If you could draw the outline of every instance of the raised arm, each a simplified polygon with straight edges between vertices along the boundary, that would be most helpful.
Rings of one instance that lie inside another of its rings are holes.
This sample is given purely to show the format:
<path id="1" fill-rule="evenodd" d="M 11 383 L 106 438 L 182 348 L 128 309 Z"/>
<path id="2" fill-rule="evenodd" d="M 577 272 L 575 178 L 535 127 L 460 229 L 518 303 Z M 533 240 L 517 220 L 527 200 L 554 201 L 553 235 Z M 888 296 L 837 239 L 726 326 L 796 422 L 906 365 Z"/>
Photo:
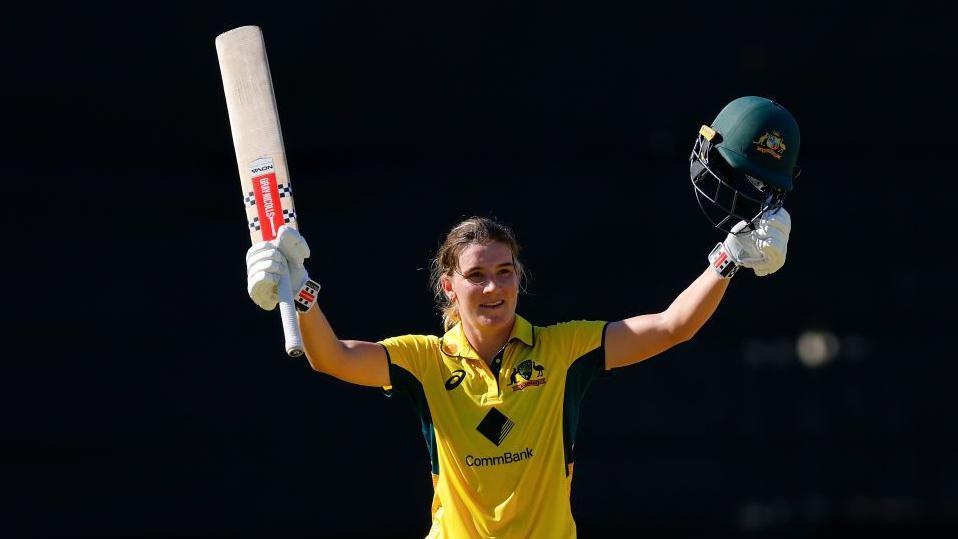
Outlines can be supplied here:
<path id="1" fill-rule="evenodd" d="M 386 352 L 381 344 L 352 340 L 339 340 L 328 321 L 317 305 L 313 305 L 308 311 L 299 315 L 299 319 L 305 346 L 306 355 L 313 369 L 351 383 L 367 386 L 386 386 L 390 384 Z"/>
<path id="2" fill-rule="evenodd" d="M 310 281 L 303 264 L 304 260 L 309 257 L 309 248 L 302 236 L 294 229 L 283 226 L 276 239 L 254 245 L 247 254 L 248 293 L 256 304 L 266 310 L 272 310 L 277 304 L 277 288 L 280 274 L 289 271 L 293 294 L 296 298 L 298 317 L 304 342 L 306 355 L 313 369 L 354 384 L 369 386 L 386 386 L 390 384 L 386 352 L 380 344 L 360 341 L 340 341 L 314 299 L 320 285 Z"/>
<path id="3" fill-rule="evenodd" d="M 606 369 L 612 369 L 633 364 L 656 355 L 680 343 L 691 339 L 714 313 L 726 291 L 730 279 L 740 267 L 751 268 L 758 277 L 774 273 L 784 264 L 791 224 L 790 215 L 783 209 L 767 212 L 757 223 L 755 230 L 748 232 L 740 232 L 746 223 L 742 222 L 709 254 L 711 265 L 661 313 L 637 316 L 609 324 L 605 337 Z"/>
<path id="4" fill-rule="evenodd" d="M 721 278 L 716 271 L 709 267 L 687 288 L 680 294 L 666 310 L 660 313 L 642 315 L 611 323 L 607 329 L 605 345 L 606 353 L 606 368 L 611 369 L 630 365 L 656 355 L 680 343 L 691 339 L 712 315 L 720 302 L 728 286 L 728 279 Z"/>

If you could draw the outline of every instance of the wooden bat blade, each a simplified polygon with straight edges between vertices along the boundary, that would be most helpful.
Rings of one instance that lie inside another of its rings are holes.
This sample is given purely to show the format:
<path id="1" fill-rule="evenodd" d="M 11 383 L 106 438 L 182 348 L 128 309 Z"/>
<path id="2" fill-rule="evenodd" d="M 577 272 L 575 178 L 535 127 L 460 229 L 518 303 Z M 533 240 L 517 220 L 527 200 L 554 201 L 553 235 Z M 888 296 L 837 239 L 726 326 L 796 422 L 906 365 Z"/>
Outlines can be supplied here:
<path id="1" fill-rule="evenodd" d="M 251 242 L 256 243 L 275 239 L 281 225 L 297 227 L 296 216 L 284 145 L 264 40 L 260 27 L 244 26 L 223 33 L 216 37 L 215 42 L 226 100 Z M 279 306 L 285 334 L 287 354 L 295 357 L 303 354 L 303 345 L 287 274 L 278 286 Z"/>

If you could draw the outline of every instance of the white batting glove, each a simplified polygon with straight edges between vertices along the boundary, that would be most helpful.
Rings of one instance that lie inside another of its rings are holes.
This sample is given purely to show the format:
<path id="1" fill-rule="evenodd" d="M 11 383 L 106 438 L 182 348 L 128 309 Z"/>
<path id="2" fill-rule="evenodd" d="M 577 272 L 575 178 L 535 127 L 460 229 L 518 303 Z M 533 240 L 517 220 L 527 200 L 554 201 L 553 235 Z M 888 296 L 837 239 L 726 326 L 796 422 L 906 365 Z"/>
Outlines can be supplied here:
<path id="1" fill-rule="evenodd" d="M 291 289 L 299 307 L 301 302 L 299 297 L 304 289 L 314 288 L 311 294 L 307 293 L 304 297 L 309 297 L 312 301 L 320 286 L 314 282 L 310 281 L 304 265 L 304 260 L 310 256 L 310 250 L 305 240 L 296 229 L 282 225 L 275 240 L 266 241 L 255 244 L 247 252 L 246 258 L 247 266 L 247 289 L 252 301 L 265 310 L 273 310 L 278 302 L 277 288 L 280 281 L 280 275 L 289 272 Z"/>
<path id="2" fill-rule="evenodd" d="M 310 250 L 308 245 L 302 235 L 294 228 L 284 225 L 278 230 L 277 238 L 273 241 L 277 242 L 279 249 L 286 259 L 288 263 L 290 274 L 290 280 L 291 286 L 294 292 L 300 289 L 304 282 L 308 279 L 308 275 L 304 266 L 305 259 L 310 257 Z"/>
<path id="3" fill-rule="evenodd" d="M 790 214 L 783 208 L 765 212 L 756 222 L 754 230 L 747 232 L 740 232 L 747 224 L 743 221 L 737 223 L 725 240 L 717 245 L 709 255 L 709 260 L 722 278 L 730 278 L 741 267 L 751 268 L 757 276 L 764 276 L 776 272 L 784 265 L 791 226 Z"/>

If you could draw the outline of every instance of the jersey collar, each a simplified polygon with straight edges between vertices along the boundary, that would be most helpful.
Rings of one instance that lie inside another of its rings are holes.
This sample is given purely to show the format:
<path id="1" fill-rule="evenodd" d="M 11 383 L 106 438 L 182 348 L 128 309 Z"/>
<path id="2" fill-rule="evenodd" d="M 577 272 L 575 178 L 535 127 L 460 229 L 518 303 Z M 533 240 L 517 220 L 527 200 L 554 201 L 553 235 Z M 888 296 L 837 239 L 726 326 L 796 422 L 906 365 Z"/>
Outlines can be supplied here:
<path id="1" fill-rule="evenodd" d="M 446 332 L 441 339 L 440 348 L 446 355 L 456 356 L 463 358 L 480 359 L 478 355 L 466 338 L 461 322 L 460 322 Z M 525 319 L 517 314 L 510 336 L 507 342 L 514 340 L 518 340 L 531 347 L 534 346 L 534 340 L 535 336 L 533 326 Z"/>

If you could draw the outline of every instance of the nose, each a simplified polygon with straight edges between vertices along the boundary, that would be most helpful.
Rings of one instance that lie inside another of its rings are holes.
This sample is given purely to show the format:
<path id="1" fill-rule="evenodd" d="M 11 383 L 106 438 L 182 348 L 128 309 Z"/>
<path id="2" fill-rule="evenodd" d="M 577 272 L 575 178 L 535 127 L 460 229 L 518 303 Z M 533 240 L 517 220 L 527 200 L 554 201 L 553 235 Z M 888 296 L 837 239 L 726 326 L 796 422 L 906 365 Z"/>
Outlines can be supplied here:
<path id="1" fill-rule="evenodd" d="M 491 293 L 510 286 L 512 277 L 506 273 L 501 274 L 496 274 L 490 275 L 484 284 L 483 289 L 483 293 Z"/>

